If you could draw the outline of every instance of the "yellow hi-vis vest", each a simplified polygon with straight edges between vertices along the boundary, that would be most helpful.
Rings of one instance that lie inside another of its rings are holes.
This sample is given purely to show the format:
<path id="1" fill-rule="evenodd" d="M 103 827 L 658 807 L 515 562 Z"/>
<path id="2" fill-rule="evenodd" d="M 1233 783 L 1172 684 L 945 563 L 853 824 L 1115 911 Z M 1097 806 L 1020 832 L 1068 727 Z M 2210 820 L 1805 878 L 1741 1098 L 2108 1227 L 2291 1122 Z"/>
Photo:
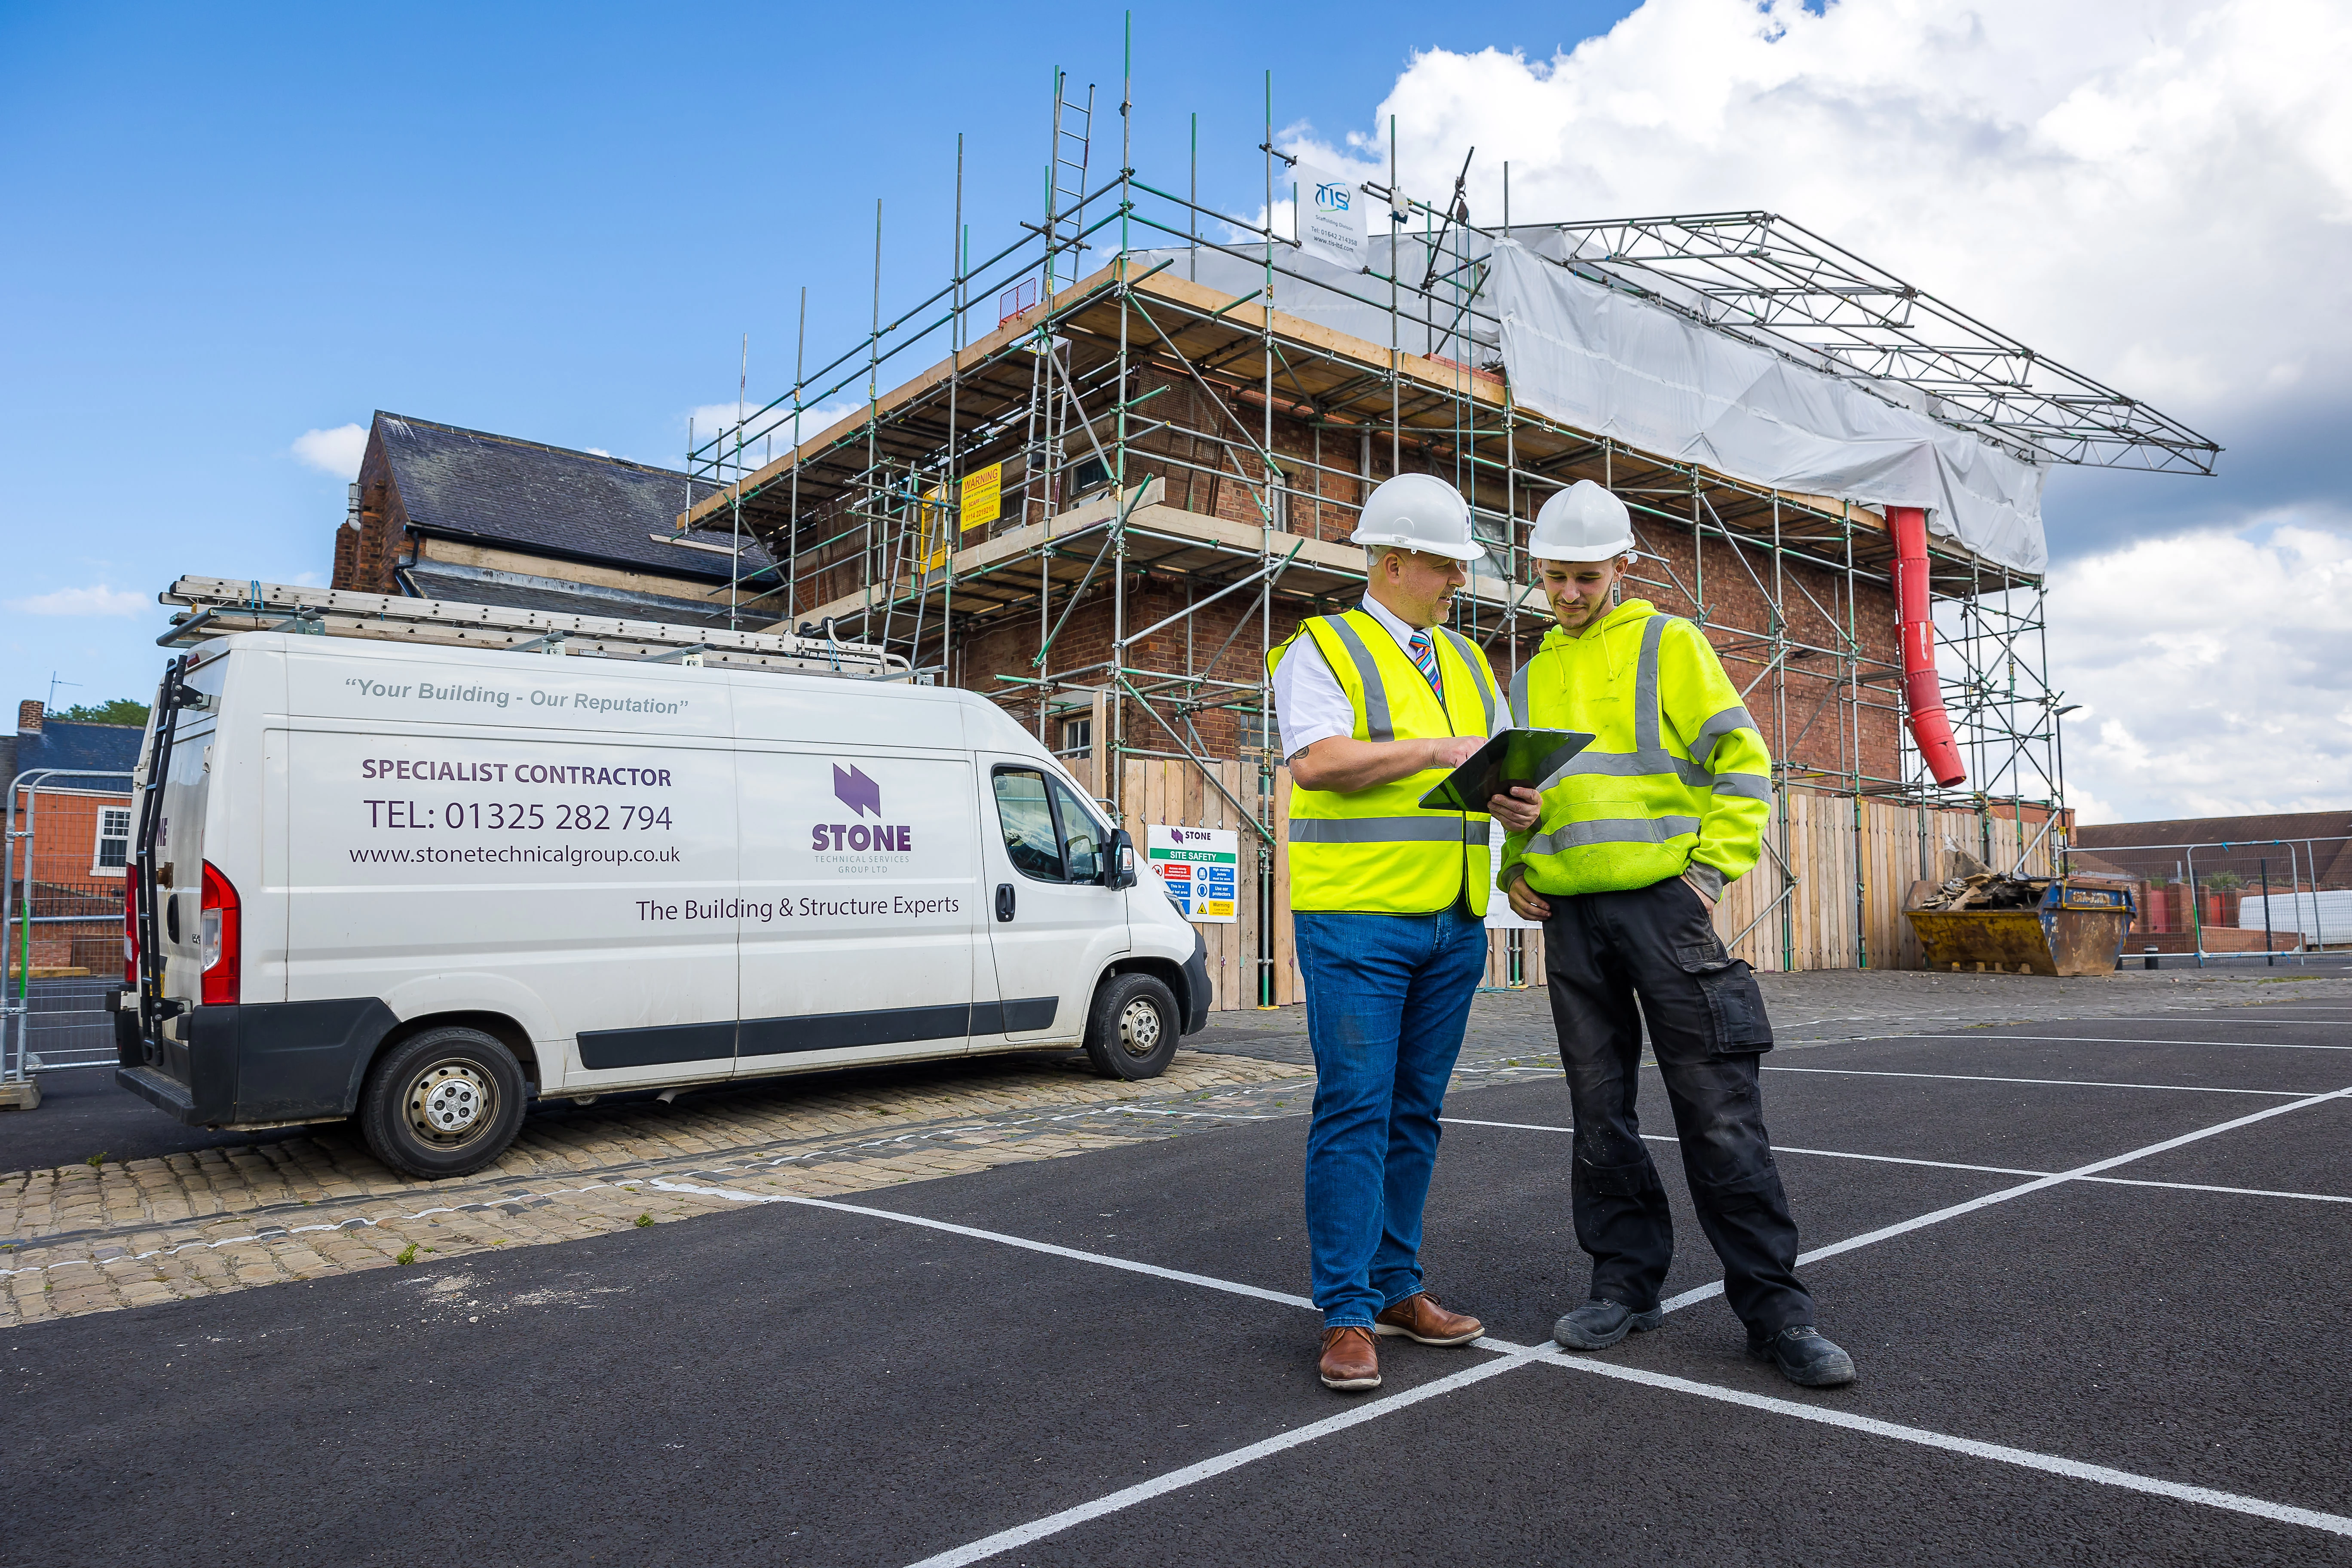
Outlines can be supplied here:
<path id="1" fill-rule="evenodd" d="M 1592 732 L 1595 742 L 1541 784 L 1542 816 L 1532 831 L 1506 839 L 1500 885 L 1522 872 L 1534 891 L 1555 895 L 1635 889 L 1688 873 L 1714 893 L 1755 866 L 1771 808 L 1770 759 L 1759 731 L 1701 629 L 1686 620 L 1661 615 L 1646 601 L 1633 599 L 1577 637 L 1555 627 L 1515 677 L 1511 691 L 1514 718 L 1521 725 Z"/>
<path id="2" fill-rule="evenodd" d="M 1418 803 L 1449 771 L 1439 767 L 1368 789 L 1347 793 L 1294 788 L 1286 836 L 1293 910 L 1416 914 L 1442 911 L 1466 895 L 1473 912 L 1485 915 L 1490 880 L 1489 818 L 1486 814 L 1423 810 Z M 1308 619 L 1266 658 L 1269 676 L 1301 637 L 1310 637 L 1338 678 L 1354 710 L 1354 739 L 1373 742 L 1489 734 L 1501 707 L 1500 689 L 1478 647 L 1447 628 L 1431 628 L 1445 696 L 1442 705 L 1429 682 L 1387 629 L 1368 613 L 1358 610 Z"/>

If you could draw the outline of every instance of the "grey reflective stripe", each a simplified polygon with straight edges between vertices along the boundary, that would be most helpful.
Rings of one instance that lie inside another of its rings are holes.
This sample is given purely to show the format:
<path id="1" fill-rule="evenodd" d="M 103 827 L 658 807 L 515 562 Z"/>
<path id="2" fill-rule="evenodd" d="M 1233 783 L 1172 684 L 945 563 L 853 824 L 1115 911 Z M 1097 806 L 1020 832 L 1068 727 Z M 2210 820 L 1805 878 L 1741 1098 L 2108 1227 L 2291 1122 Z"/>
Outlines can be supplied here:
<path id="1" fill-rule="evenodd" d="M 1740 773 L 1724 773 L 1713 776 L 1713 792 L 1719 795 L 1733 795 L 1769 803 L 1773 797 L 1769 780 L 1759 775 Z"/>
<path id="2" fill-rule="evenodd" d="M 1385 688 L 1374 658 L 1355 629 L 1342 616 L 1330 616 L 1320 618 L 1335 631 L 1356 665 L 1363 686 L 1367 740 L 1385 742 L 1395 739 Z"/>
<path id="3" fill-rule="evenodd" d="M 1689 745 L 1693 757 L 1703 765 L 1707 762 L 1717 741 L 1722 737 L 1742 728 L 1757 731 L 1760 741 L 1760 728 L 1743 705 L 1736 705 L 1709 718 L 1700 728 Z"/>
<path id="4" fill-rule="evenodd" d="M 1288 826 L 1287 838 L 1290 843 L 1360 844 L 1424 842 L 1460 843 L 1484 847 L 1488 841 L 1488 820 L 1448 816 L 1319 818 L 1293 816 Z"/>
<path id="5" fill-rule="evenodd" d="M 1645 624 L 1639 659 L 1635 698 L 1636 752 L 1654 752 L 1660 749 L 1660 714 L 1659 693 L 1660 647 L 1665 628 L 1672 617 L 1653 615 Z"/>
<path id="6" fill-rule="evenodd" d="M 1617 818 L 1571 823 L 1528 839 L 1522 851 L 1522 857 L 1557 854 L 1571 848 L 1603 844 L 1660 844 L 1679 836 L 1698 834 L 1700 819 L 1687 816 L 1664 816 L 1654 818 Z"/>
<path id="7" fill-rule="evenodd" d="M 1487 732 L 1494 731 L 1497 704 L 1496 693 L 1473 645 L 1449 628 L 1439 629 L 1454 647 L 1471 675 L 1482 701 Z"/>
<path id="8" fill-rule="evenodd" d="M 1510 691 L 1510 701 L 1516 725 L 1524 728 L 1530 726 L 1528 707 L 1529 665 L 1523 663 L 1515 673 Z"/>
<path id="9" fill-rule="evenodd" d="M 1563 780 L 1573 776 L 1640 777 L 1672 773 L 1695 788 L 1709 788 L 1716 783 L 1716 776 L 1703 767 L 1659 749 L 1647 752 L 1580 752 L 1539 783 L 1538 794 Z"/>

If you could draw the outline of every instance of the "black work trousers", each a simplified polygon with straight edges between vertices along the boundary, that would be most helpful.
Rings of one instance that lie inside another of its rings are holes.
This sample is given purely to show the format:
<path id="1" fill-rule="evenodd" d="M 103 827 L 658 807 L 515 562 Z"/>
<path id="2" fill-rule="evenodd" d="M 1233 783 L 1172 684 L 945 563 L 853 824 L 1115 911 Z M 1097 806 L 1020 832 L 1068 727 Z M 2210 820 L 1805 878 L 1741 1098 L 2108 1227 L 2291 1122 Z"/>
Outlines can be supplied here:
<path id="1" fill-rule="evenodd" d="M 1759 1110 L 1759 1055 L 1772 1044 L 1760 994 L 1746 963 L 1730 958 L 1696 893 L 1678 878 L 1634 890 L 1548 898 L 1553 913 L 1544 925 L 1548 986 L 1573 1110 L 1572 1206 L 1577 1239 L 1594 1262 L 1590 1295 L 1640 1311 L 1655 1307 L 1674 1251 L 1667 1196 L 1640 1132 L 1636 1106 L 1644 1017 L 1677 1128 L 1687 1181 L 1702 1226 L 1725 1268 L 1727 1302 L 1756 1338 L 1814 1321 L 1813 1302 L 1794 1271 L 1799 1239 Z"/>

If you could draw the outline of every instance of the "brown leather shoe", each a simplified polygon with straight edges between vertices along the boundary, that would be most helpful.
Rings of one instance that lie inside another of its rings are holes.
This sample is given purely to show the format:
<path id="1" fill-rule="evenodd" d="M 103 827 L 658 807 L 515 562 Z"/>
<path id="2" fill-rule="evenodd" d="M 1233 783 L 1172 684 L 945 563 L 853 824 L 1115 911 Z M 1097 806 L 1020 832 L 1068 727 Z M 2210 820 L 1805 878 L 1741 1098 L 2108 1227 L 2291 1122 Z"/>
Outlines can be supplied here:
<path id="1" fill-rule="evenodd" d="M 1393 1304 L 1377 1316 L 1374 1331 L 1382 1335 L 1403 1335 L 1423 1344 L 1448 1346 L 1465 1344 L 1483 1335 L 1483 1323 L 1473 1316 L 1444 1310 L 1428 1292 L 1423 1291 Z"/>
<path id="2" fill-rule="evenodd" d="M 1348 1326 L 1324 1330 L 1318 1373 L 1325 1386 L 1351 1393 L 1378 1387 L 1381 1381 L 1372 1333 L 1361 1326 Z"/>

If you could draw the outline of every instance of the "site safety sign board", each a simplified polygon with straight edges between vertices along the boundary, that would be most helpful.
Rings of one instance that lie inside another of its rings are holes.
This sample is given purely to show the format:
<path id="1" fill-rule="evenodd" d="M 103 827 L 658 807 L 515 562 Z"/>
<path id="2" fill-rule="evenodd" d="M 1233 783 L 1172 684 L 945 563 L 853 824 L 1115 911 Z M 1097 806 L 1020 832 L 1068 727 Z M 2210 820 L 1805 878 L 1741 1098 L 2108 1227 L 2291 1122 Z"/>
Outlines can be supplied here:
<path id="1" fill-rule="evenodd" d="M 1185 918 L 1192 922 L 1234 923 L 1237 921 L 1238 834 L 1234 830 L 1147 825 L 1147 863 Z"/>

